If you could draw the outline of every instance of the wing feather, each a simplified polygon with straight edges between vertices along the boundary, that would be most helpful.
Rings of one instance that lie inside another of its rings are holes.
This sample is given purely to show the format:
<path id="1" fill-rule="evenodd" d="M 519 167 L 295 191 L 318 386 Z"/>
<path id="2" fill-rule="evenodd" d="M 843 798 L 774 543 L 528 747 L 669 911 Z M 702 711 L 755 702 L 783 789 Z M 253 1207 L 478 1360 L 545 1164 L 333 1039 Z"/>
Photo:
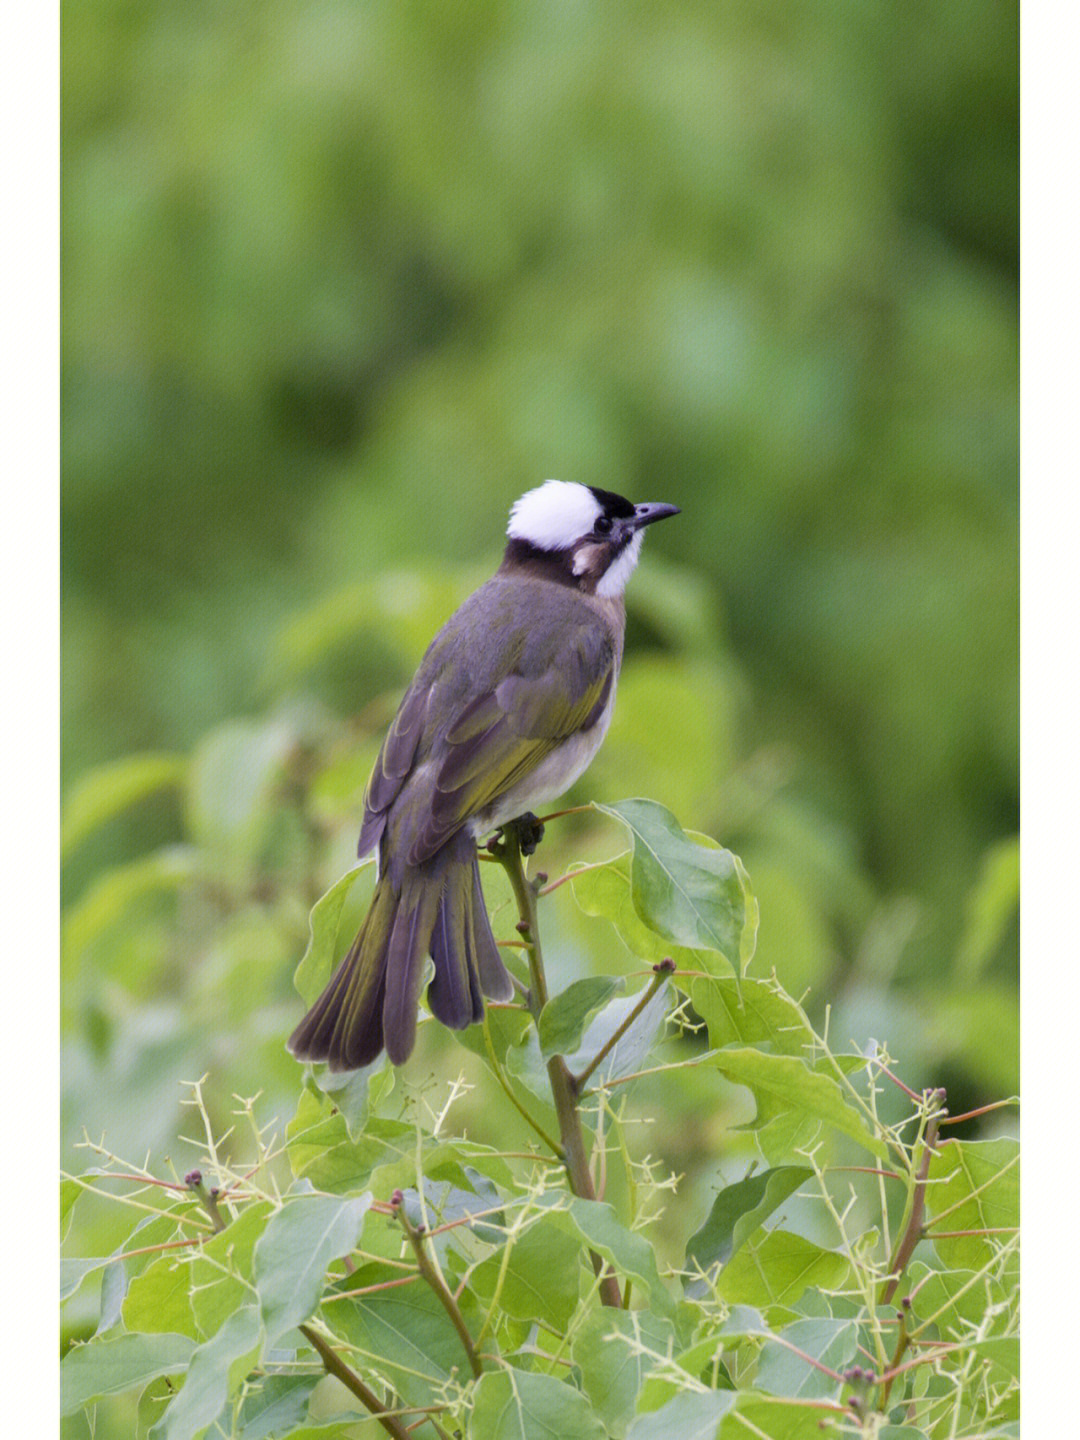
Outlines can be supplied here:
<path id="1" fill-rule="evenodd" d="M 537 594 L 529 587 L 496 578 L 490 585 L 488 606 L 498 605 L 502 620 L 499 653 L 487 649 L 481 592 L 472 596 L 435 639 L 390 728 L 368 782 L 359 849 L 361 856 L 378 843 L 388 823 L 397 828 L 400 857 L 415 866 L 431 856 L 474 815 L 483 811 L 518 784 L 567 738 L 596 724 L 611 698 L 621 638 L 583 606 L 564 629 L 554 656 L 535 625 Z M 467 670 L 460 662 L 463 642 L 469 645 L 476 664 Z"/>
<path id="2" fill-rule="evenodd" d="M 419 830 L 410 851 L 410 863 L 421 863 L 472 817 L 519 783 L 565 740 L 596 723 L 608 700 L 614 675 L 614 646 L 600 647 L 590 678 L 582 666 L 566 663 L 568 655 L 537 676 L 507 675 L 488 695 L 478 697 L 448 731 L 436 771 L 429 816 Z"/>

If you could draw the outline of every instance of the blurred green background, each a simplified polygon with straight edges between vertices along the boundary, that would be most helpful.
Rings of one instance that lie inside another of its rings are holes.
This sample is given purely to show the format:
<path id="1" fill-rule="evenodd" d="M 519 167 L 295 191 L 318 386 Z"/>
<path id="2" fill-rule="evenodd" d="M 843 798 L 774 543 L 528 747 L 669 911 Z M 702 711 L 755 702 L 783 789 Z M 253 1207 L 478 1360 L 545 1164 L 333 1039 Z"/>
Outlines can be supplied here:
<path id="1" fill-rule="evenodd" d="M 1016 1087 L 1017 569 L 1017 16 L 1014 4 L 970 0 L 576 3 L 223 3 L 217 0 L 67 0 L 64 53 L 64 1027 L 65 1163 L 83 1128 L 136 1159 L 185 1131 L 179 1083 L 209 1072 L 208 1095 L 227 1125 L 232 1093 L 266 1092 L 267 1115 L 291 1113 L 300 1072 L 282 1047 L 302 1008 L 291 986 L 311 901 L 350 863 L 367 769 L 402 688 L 436 627 L 497 562 L 509 504 L 549 475 L 681 505 L 683 517 L 651 533 L 630 591 L 629 647 L 613 732 L 574 800 L 650 796 L 743 855 L 762 908 L 756 975 L 775 970 L 838 1041 L 887 1040 L 910 1084 L 946 1083 L 955 1113 Z M 546 919 L 555 984 L 584 967 L 640 969 L 561 889 Z M 623 835 L 589 818 L 553 827 L 544 869 L 619 849 Z M 723 1149 L 690 1098 L 667 1157 L 684 1171 Z M 472 1060 L 447 1038 L 426 1038 L 436 1072 Z M 82 1254 L 105 1242 L 88 1210 Z"/>

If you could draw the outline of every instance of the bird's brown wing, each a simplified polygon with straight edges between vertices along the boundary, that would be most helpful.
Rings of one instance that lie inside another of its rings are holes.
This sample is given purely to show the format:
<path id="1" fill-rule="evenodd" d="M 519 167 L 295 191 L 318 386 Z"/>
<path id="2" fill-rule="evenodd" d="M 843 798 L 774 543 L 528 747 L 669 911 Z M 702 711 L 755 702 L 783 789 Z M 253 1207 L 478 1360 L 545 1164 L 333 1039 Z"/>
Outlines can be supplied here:
<path id="1" fill-rule="evenodd" d="M 365 815 L 358 849 L 362 856 L 379 841 L 393 805 L 411 779 L 404 803 L 411 813 L 401 816 L 402 858 L 415 865 L 430 857 L 468 820 L 522 780 L 563 741 L 595 724 L 607 703 L 615 674 L 616 650 L 612 633 L 589 616 L 589 623 L 567 624 L 555 654 L 538 660 L 534 634 L 507 648 L 511 664 L 499 673 L 486 664 L 487 675 L 463 676 L 449 662 L 438 638 L 404 698 L 374 766 L 365 795 Z M 450 714 L 436 722 L 432 712 L 445 708 L 451 694 Z M 422 766 L 422 776 L 410 779 Z"/>
<path id="2" fill-rule="evenodd" d="M 432 690 L 419 673 L 404 698 L 386 736 L 369 778 L 364 797 L 364 817 L 358 844 L 358 855 L 363 856 L 377 844 L 386 822 L 387 812 L 399 793 L 413 766 L 417 751 L 424 733 Z"/>
<path id="3" fill-rule="evenodd" d="M 483 811 L 518 784 L 564 741 L 595 724 L 607 705 L 614 677 L 614 649 L 608 643 L 589 665 L 583 652 L 590 642 L 580 633 L 558 662 L 537 676 L 508 675 L 491 691 L 478 697 L 463 710 L 446 734 L 429 803 L 429 813 L 410 847 L 409 862 L 416 865 L 432 855 L 469 819 Z"/>

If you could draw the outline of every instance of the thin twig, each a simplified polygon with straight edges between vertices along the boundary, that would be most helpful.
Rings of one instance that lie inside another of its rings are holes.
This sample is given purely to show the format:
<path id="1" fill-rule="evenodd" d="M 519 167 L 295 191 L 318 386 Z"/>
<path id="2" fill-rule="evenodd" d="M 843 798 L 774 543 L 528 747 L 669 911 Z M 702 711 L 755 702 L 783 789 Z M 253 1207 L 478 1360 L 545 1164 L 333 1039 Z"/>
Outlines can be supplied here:
<path id="1" fill-rule="evenodd" d="M 538 925 L 536 887 L 526 879 L 517 827 L 512 824 L 504 827 L 499 838 L 489 844 L 488 849 L 503 865 L 515 896 L 520 917 L 518 928 L 526 944 L 531 984 L 528 1006 L 537 1025 L 548 996 Z M 547 1069 L 562 1140 L 562 1156 L 571 1190 L 580 1198 L 595 1200 L 596 1196 L 590 1173 L 573 1078 L 562 1056 L 556 1055 L 547 1060 Z M 621 1309 L 622 1299 L 617 1277 L 606 1268 L 601 1257 L 590 1250 L 593 1267 L 600 1280 L 600 1293 L 603 1304 Z"/>
<path id="2" fill-rule="evenodd" d="M 843 1376 L 820 1361 L 799 1348 L 778 1334 L 771 1333 L 764 1337 L 768 1342 L 779 1344 L 796 1355 L 808 1364 L 838 1383 L 843 1383 Z"/>
<path id="3" fill-rule="evenodd" d="M 1020 1101 L 1015 1097 L 1010 1098 L 990 1103 L 959 1115 L 944 1117 L 941 1122 L 942 1126 L 953 1125 L 976 1118 L 1001 1108 L 1018 1105 Z"/>
<path id="4" fill-rule="evenodd" d="M 324 1305 L 345 1299 L 381 1292 L 390 1289 L 414 1283 L 421 1278 L 420 1271 L 392 1280 L 386 1280 L 366 1286 L 354 1289 L 342 1291 L 336 1291 L 324 1297 L 322 1302 Z"/>
<path id="5" fill-rule="evenodd" d="M 675 971 L 675 963 L 669 956 L 652 968 L 654 972 L 651 982 L 643 991 L 638 1002 L 593 1057 L 584 1070 L 577 1075 L 570 1075 L 574 1090 L 580 1096 L 587 1081 L 631 1026 L 643 1012 L 667 979 Z"/>
<path id="6" fill-rule="evenodd" d="M 829 1166 L 825 1173 L 829 1174 L 844 1173 L 866 1173 L 905 1183 L 905 1177 L 896 1172 L 875 1167 L 857 1166 Z"/>
<path id="7" fill-rule="evenodd" d="M 555 819 L 562 818 L 569 815 L 590 812 L 595 808 L 591 805 L 584 805 L 567 808 L 539 817 L 539 824 L 544 825 Z"/>
<path id="8" fill-rule="evenodd" d="M 893 1383 L 895 1379 L 904 1356 L 910 1344 L 910 1337 L 907 1325 L 907 1316 L 902 1310 L 899 1314 L 899 1329 L 896 1346 L 890 1368 L 882 1382 L 882 1391 L 879 1408 L 882 1412 L 886 1411 Z"/>
<path id="9" fill-rule="evenodd" d="M 545 885 L 538 890 L 539 896 L 547 896 L 565 884 L 592 870 L 605 867 L 611 864 L 610 859 L 581 865 L 577 869 L 569 871 L 558 879 Z"/>
<path id="10" fill-rule="evenodd" d="M 946 1238 L 954 1238 L 984 1236 L 995 1234 L 1016 1234 L 1019 1230 L 1019 1226 L 1002 1226 L 944 1231 L 934 1230 L 931 1238 L 935 1239 Z"/>
<path id="11" fill-rule="evenodd" d="M 889 1277 L 883 1287 L 880 1304 L 888 1304 L 895 1293 L 904 1270 L 919 1242 L 923 1238 L 926 1188 L 931 1160 L 934 1154 L 939 1124 L 939 1116 L 935 1114 L 928 1119 L 924 1140 L 924 1149 L 915 1185 L 908 1222 L 889 1265 Z"/>
<path id="12" fill-rule="evenodd" d="M 300 1324 L 297 1328 L 313 1346 L 319 1355 L 327 1372 L 342 1382 L 365 1406 L 386 1431 L 400 1440 L 408 1440 L 408 1429 L 394 1416 L 388 1414 L 378 1398 L 343 1360 L 322 1336 L 308 1324 Z M 217 1205 L 218 1193 L 216 1189 L 206 1190 L 200 1171 L 192 1171 L 184 1179 L 209 1217 L 217 1233 L 226 1227 Z"/>
<path id="13" fill-rule="evenodd" d="M 460 1339 L 474 1376 L 478 1379 L 484 1373 L 482 1364 L 461 1311 L 442 1274 L 427 1248 L 425 1228 L 413 1226 L 406 1212 L 403 1193 L 397 1189 L 391 1198 L 397 1219 L 410 1242 L 416 1256 L 420 1272 L 446 1311 Z"/>
<path id="14" fill-rule="evenodd" d="M 379 1399 L 360 1378 L 341 1358 L 328 1342 L 308 1324 L 301 1324 L 297 1327 L 318 1353 L 327 1373 L 335 1377 L 351 1391 L 385 1430 L 397 1440 L 410 1440 L 408 1429 L 396 1415 L 389 1414 Z"/>
<path id="15" fill-rule="evenodd" d="M 955 1202 L 939 1212 L 927 1223 L 925 1228 L 928 1232 L 943 1219 L 968 1203 L 990 1187 L 1005 1174 L 1019 1163 L 1018 1153 L 998 1171 L 988 1179 L 972 1189 Z"/>

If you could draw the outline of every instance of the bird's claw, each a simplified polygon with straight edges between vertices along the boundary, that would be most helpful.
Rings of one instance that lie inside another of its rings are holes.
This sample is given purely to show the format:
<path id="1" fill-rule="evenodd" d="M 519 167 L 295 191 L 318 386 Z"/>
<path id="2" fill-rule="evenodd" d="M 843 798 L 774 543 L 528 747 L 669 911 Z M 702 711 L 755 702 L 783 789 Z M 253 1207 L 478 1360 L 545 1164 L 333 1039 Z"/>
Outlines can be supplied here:
<path id="1" fill-rule="evenodd" d="M 517 831 L 519 845 L 522 855 L 527 857 L 534 854 L 545 833 L 545 826 L 534 813 L 529 811 L 518 817 L 513 823 Z"/>

